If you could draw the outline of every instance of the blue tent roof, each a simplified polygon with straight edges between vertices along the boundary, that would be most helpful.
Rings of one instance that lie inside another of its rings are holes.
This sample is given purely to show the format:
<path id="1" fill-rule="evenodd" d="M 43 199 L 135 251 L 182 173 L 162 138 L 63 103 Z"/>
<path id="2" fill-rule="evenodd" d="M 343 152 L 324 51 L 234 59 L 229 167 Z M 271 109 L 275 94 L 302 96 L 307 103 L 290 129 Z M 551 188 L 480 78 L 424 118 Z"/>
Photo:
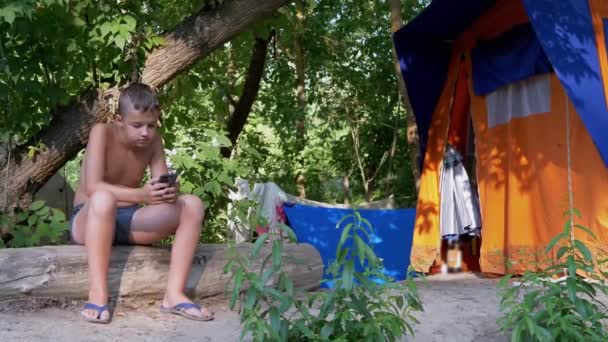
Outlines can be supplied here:
<path id="1" fill-rule="evenodd" d="M 524 0 L 524 4 L 531 21 L 532 26 L 550 62 L 572 101 L 606 164 L 608 165 L 608 112 L 601 75 L 590 11 L 587 0 Z M 495 4 L 496 0 L 472 0 L 464 1 L 442 0 L 434 0 L 423 12 L 400 30 L 395 33 L 393 38 L 404 78 L 417 121 L 423 155 L 425 150 L 431 118 L 445 81 L 451 50 L 451 41 L 485 11 Z"/>

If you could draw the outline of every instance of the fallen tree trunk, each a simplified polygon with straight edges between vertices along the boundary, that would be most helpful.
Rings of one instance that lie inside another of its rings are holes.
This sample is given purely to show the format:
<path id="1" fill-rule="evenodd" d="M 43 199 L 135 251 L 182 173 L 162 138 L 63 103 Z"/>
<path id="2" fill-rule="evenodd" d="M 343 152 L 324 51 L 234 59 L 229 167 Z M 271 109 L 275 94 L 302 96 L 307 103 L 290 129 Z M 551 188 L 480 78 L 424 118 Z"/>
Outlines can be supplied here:
<path id="1" fill-rule="evenodd" d="M 67 298 L 79 299 L 88 297 L 87 257 L 85 248 L 81 246 L 49 246 L 45 247 L 10 249 L 0 250 L 0 301 L 38 297 Z M 121 246 L 113 249 L 108 278 L 111 296 L 126 297 L 153 297 L 162 298 L 165 289 L 170 261 L 170 251 L 164 248 Z M 223 295 L 231 274 L 223 274 L 224 265 L 229 261 L 230 251 L 226 245 L 200 245 L 196 252 L 187 286 L 187 292 L 197 297 L 209 297 Z M 320 255 L 315 248 L 307 244 L 285 244 L 283 250 L 284 267 L 293 280 L 295 287 L 305 290 L 317 289 L 322 278 L 323 266 Z M 246 243 L 236 245 L 235 249 L 244 256 L 249 255 L 253 245 Z M 265 255 L 270 253 L 270 247 L 266 246 L 260 254 L 260 258 L 254 264 L 254 269 L 259 270 Z M 286 256 L 302 260 L 302 264 L 287 261 Z"/>

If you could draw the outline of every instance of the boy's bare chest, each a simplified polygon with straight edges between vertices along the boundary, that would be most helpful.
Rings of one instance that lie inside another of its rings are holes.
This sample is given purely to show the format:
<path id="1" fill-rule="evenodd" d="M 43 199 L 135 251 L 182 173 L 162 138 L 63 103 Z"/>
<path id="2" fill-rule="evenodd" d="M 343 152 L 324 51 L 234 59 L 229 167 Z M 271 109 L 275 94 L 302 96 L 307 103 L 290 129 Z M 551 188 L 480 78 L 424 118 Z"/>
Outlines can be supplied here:
<path id="1" fill-rule="evenodd" d="M 106 160 L 104 173 L 106 181 L 113 184 L 120 184 L 134 187 L 139 185 L 150 162 L 150 155 L 149 151 L 145 151 L 137 152 L 130 150 L 124 148 L 115 143 L 109 143 L 106 152 Z"/>

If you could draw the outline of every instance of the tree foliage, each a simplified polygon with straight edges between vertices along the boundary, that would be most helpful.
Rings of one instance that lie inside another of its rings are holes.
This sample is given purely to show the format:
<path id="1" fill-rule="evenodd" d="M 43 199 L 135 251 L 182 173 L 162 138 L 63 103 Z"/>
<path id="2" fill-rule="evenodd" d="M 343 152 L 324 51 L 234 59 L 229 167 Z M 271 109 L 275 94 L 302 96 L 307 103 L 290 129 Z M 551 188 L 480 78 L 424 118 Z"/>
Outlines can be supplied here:
<path id="1" fill-rule="evenodd" d="M 407 154 L 405 113 L 398 100 L 398 90 L 392 64 L 389 2 L 305 0 L 298 20 L 295 2 L 288 4 L 275 15 L 232 40 L 161 89 L 163 112 L 162 130 L 172 165 L 180 172 L 184 190 L 203 196 L 209 208 L 206 222 L 213 237 L 205 236 L 205 240 L 220 241 L 225 237 L 227 192 L 236 176 L 255 181 L 274 181 L 290 193 L 296 193 L 295 175 L 305 175 L 308 198 L 330 202 L 377 200 L 393 194 L 402 205 L 411 205 L 416 197 Z M 46 147 L 36 143 L 36 133 L 53 122 L 53 112 L 90 88 L 101 88 L 137 79 L 146 56 L 155 46 L 163 45 L 162 34 L 201 9 L 221 7 L 225 1 L 211 0 L 188 1 L 144 0 L 133 1 L 49 0 L 0 1 L 0 130 L 2 141 L 12 146 L 29 142 L 30 158 Z M 255 38 L 270 39 L 266 65 L 258 96 L 229 160 L 215 153 L 225 144 L 226 125 L 242 92 Z M 295 36 L 302 45 L 307 102 L 299 107 L 296 95 Z M 422 8 L 424 1 L 408 0 L 403 2 L 404 18 L 410 18 Z M 75 185 L 81 155 L 66 166 L 70 182 Z M 298 146 L 296 136 L 298 122 L 304 122 L 306 146 Z"/>

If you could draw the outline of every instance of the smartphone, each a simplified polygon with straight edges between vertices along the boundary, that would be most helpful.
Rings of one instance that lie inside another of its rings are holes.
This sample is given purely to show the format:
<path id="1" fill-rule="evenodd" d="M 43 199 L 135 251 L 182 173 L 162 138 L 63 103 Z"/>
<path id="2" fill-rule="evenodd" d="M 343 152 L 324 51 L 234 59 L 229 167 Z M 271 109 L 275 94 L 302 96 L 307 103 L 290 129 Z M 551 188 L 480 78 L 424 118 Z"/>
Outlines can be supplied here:
<path id="1" fill-rule="evenodd" d="M 174 186 L 176 183 L 177 178 L 177 174 L 175 173 L 170 173 L 162 175 L 161 175 L 158 180 L 158 182 L 162 183 L 166 183 L 170 186 Z"/>

